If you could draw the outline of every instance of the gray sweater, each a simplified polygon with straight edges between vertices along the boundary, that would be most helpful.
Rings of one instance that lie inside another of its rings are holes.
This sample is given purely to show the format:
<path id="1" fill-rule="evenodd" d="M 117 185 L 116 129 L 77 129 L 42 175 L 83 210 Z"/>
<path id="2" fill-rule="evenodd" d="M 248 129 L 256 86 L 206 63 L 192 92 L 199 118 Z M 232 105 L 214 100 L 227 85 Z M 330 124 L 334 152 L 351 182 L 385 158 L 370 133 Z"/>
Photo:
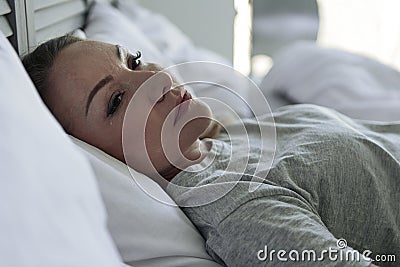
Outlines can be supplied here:
<path id="1" fill-rule="evenodd" d="M 370 259 L 383 259 L 382 255 L 395 255 L 397 262 L 373 262 L 380 266 L 400 266 L 400 123 L 382 123 L 353 120 L 333 110 L 312 105 L 296 105 L 280 108 L 274 114 L 276 137 L 276 151 L 270 162 L 264 158 L 257 166 L 261 151 L 260 127 L 273 129 L 271 118 L 266 116 L 258 124 L 250 118 L 244 122 L 249 138 L 239 135 L 231 134 L 231 141 L 225 132 L 217 140 L 209 139 L 211 151 L 205 160 L 184 170 L 175 177 L 167 188 L 167 192 L 182 206 L 185 213 L 197 227 L 205 239 L 207 251 L 219 262 L 228 266 L 369 266 Z M 273 148 L 273 136 L 264 136 L 264 149 L 269 150 Z M 244 171 L 235 171 L 235 166 L 242 165 L 246 162 Z M 233 133 L 238 125 L 231 125 L 227 130 Z M 256 178 L 256 189 L 248 187 Z M 249 139 L 250 151 L 245 148 Z"/>

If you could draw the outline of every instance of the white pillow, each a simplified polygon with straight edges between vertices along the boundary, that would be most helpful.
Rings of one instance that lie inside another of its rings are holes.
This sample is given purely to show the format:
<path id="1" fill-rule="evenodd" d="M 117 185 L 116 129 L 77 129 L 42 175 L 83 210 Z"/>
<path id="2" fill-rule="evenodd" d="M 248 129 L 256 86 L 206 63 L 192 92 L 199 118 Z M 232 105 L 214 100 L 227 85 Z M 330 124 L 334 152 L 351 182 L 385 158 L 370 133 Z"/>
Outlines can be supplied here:
<path id="1" fill-rule="evenodd" d="M 96 175 L 109 217 L 108 226 L 111 234 L 125 263 L 134 266 L 191 266 L 212 267 L 221 266 L 211 260 L 210 256 L 206 253 L 204 240 L 194 226 L 178 207 L 165 204 L 154 199 L 144 192 L 135 181 L 140 180 L 140 185 L 147 184 L 147 188 L 152 188 L 152 195 L 157 194 L 161 198 L 172 200 L 156 183 L 146 176 L 131 169 L 134 179 L 131 175 L 126 165 L 98 149 L 78 139 L 71 137 L 75 144 L 84 151 L 92 166 Z"/>
<path id="2" fill-rule="evenodd" d="M 367 57 L 339 50 L 320 47 L 313 42 L 302 41 L 286 47 L 274 58 L 274 65 L 261 84 L 262 90 L 268 95 L 278 95 L 292 103 L 306 103 L 320 105 L 332 108 L 353 118 L 366 120 L 389 121 L 400 121 L 399 109 L 400 101 L 400 72 L 388 66 Z"/>
<path id="3" fill-rule="evenodd" d="M 175 25 L 164 16 L 141 7 L 136 1 L 128 0 L 119 0 L 117 5 L 118 9 L 138 27 L 143 33 L 163 54 L 168 56 L 174 63 L 179 63 L 191 61 L 209 61 L 223 64 L 231 66 L 232 64 L 229 60 L 214 52 L 194 45 L 190 38 L 186 35 Z"/>
<path id="4" fill-rule="evenodd" d="M 88 14 L 86 25 L 84 30 L 88 39 L 96 40 L 109 43 L 122 45 L 123 46 L 132 52 L 142 51 L 142 61 L 156 63 L 164 67 L 168 67 L 174 64 L 154 46 L 135 25 L 118 10 L 107 3 L 93 2 Z"/>
<path id="5" fill-rule="evenodd" d="M 105 210 L 90 166 L 84 157 L 76 149 L 42 102 L 15 52 L 4 36 L 0 32 L 0 98 L 2 102 L 0 106 L 0 146 L 1 150 L 0 161 L 1 178 L 0 183 L 0 266 L 39 266 L 43 267 L 58 266 L 97 266 L 120 266 L 120 259 L 106 228 Z"/>

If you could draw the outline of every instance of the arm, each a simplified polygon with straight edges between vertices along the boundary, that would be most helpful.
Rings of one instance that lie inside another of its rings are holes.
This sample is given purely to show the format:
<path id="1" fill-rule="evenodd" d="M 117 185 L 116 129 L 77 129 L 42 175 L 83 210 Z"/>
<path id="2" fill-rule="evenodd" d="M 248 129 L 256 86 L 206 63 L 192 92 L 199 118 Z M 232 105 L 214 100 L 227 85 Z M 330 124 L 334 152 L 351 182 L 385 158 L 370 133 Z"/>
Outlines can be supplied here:
<path id="1" fill-rule="evenodd" d="M 362 258 L 361 254 L 349 247 L 342 250 L 360 256 L 360 261 L 331 260 L 328 252 L 330 248 L 338 250 L 337 240 L 328 230 L 314 213 L 309 211 L 308 207 L 299 200 L 286 196 L 274 196 L 275 200 L 264 198 L 254 199 L 245 203 L 230 214 L 205 236 L 208 248 L 229 266 L 280 266 L 292 262 L 299 266 L 372 266 L 369 260 Z M 299 255 L 289 253 L 293 250 L 298 251 Z M 305 251 L 305 260 L 300 259 Z M 313 255 L 310 251 L 315 251 L 315 259 Z M 306 260 L 309 253 L 311 260 Z M 339 257 L 339 253 L 331 255 Z"/>

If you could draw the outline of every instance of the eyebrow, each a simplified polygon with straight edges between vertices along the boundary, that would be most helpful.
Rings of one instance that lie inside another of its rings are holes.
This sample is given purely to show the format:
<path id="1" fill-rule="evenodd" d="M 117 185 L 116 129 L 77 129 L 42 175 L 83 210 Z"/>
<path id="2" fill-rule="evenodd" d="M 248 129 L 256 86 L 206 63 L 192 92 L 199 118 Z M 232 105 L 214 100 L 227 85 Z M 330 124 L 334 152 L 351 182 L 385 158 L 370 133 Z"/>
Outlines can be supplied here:
<path id="1" fill-rule="evenodd" d="M 86 107 L 86 116 L 87 116 L 90 105 L 94 97 L 100 90 L 100 89 L 104 88 L 104 86 L 111 82 L 115 78 L 111 75 L 107 75 L 107 76 L 99 81 L 94 87 L 91 91 L 88 97 Z M 115 46 L 119 58 L 122 62 L 123 58 L 123 55 L 122 48 L 118 45 Z"/>

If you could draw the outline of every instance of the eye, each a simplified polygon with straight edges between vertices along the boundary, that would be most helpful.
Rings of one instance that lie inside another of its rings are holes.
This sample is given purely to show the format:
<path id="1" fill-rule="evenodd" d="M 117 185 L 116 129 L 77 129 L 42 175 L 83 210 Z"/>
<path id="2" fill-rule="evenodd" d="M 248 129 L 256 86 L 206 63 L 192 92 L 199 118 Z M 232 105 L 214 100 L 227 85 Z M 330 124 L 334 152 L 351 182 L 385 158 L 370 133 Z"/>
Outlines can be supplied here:
<path id="1" fill-rule="evenodd" d="M 122 97 L 123 99 L 124 92 L 120 92 L 116 91 L 111 97 L 109 101 L 107 112 L 107 117 L 114 114 L 120 105 L 121 101 L 122 103 Z"/>
<path id="2" fill-rule="evenodd" d="M 132 55 L 129 56 L 128 61 L 128 67 L 133 70 L 135 70 L 141 63 L 141 61 L 139 60 L 141 56 L 141 52 L 139 51 L 137 51 L 136 54 Z"/>

